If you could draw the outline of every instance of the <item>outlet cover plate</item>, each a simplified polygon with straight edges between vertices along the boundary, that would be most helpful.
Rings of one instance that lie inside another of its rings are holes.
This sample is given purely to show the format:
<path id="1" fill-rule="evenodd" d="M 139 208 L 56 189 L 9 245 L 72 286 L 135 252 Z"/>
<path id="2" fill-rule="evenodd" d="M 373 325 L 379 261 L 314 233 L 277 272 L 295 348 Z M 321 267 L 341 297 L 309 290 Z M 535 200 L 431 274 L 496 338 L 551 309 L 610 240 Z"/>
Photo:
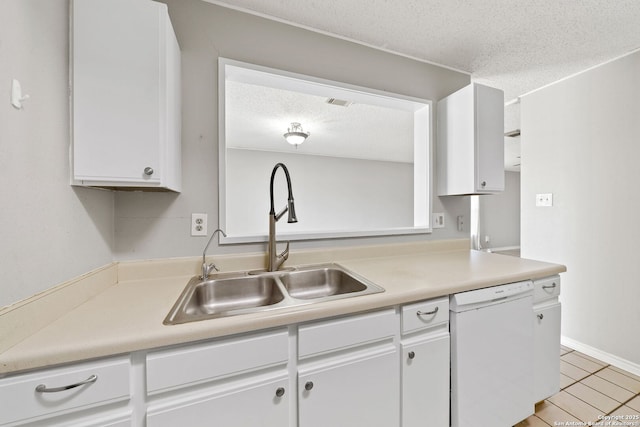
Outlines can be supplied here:
<path id="1" fill-rule="evenodd" d="M 191 236 L 207 236 L 207 213 L 192 213 L 191 218 Z"/>

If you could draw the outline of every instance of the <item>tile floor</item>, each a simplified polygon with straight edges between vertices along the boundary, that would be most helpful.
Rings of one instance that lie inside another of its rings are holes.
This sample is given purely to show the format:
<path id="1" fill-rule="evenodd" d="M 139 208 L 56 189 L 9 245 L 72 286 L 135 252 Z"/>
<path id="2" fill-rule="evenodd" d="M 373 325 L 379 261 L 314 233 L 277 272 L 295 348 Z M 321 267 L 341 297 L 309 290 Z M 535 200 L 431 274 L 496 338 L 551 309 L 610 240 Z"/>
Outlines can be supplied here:
<path id="1" fill-rule="evenodd" d="M 544 401 L 537 404 L 535 414 L 514 427 L 579 426 L 623 426 L 640 427 L 640 377 L 624 371 L 566 347 L 561 347 L 561 371 L 560 392 Z M 602 420 L 604 415 L 619 416 Z"/>

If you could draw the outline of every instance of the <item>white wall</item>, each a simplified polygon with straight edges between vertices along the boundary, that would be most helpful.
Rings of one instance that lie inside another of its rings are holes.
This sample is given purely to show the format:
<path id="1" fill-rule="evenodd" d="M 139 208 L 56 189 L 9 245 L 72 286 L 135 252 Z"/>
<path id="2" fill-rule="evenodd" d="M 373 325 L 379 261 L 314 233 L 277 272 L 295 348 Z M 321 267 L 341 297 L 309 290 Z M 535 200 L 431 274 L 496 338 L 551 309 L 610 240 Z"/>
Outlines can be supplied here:
<path id="1" fill-rule="evenodd" d="M 10 304 L 112 261 L 111 248 L 113 242 L 113 196 L 111 192 L 72 188 L 69 184 L 68 146 L 69 142 L 68 74 L 68 0 L 1 0 L 0 5 L 0 175 L 2 182 L 0 186 L 0 307 Z M 20 80 L 24 92 L 30 95 L 21 111 L 9 105 L 12 78 Z"/>
<path id="2" fill-rule="evenodd" d="M 561 300 L 563 304 L 562 334 L 570 339 L 635 364 L 640 370 L 640 349 L 637 332 L 640 327 L 640 264 L 639 260 L 640 224 L 636 215 L 640 208 L 640 193 L 636 187 L 640 182 L 640 143 L 640 53 L 634 53 L 523 97 L 521 107 L 522 147 L 522 253 L 524 257 L 563 263 L 569 269 L 563 276 Z M 553 193 L 553 207 L 535 207 L 535 193 Z"/>
<path id="3" fill-rule="evenodd" d="M 114 257 L 119 260 L 199 255 L 207 239 L 189 236 L 191 212 L 207 212 L 210 230 L 218 225 L 218 158 L 217 61 L 219 56 L 265 66 L 436 101 L 469 83 L 469 76 L 316 33 L 196 0 L 162 0 L 167 3 L 182 53 L 183 103 L 182 147 L 183 151 L 183 192 L 179 194 L 116 193 L 115 244 Z M 468 238 L 468 231 L 458 232 L 454 224 L 457 215 L 468 215 L 469 207 L 467 198 L 444 200 L 435 197 L 433 210 L 437 212 L 445 212 L 449 226 L 430 235 L 295 242 L 292 248 L 379 243 L 394 241 L 412 241 L 424 239 Z M 265 251 L 265 244 L 244 244 L 210 248 L 211 253 L 250 251 Z M 268 198 L 268 177 L 265 181 L 264 198 Z M 300 195 L 303 189 L 293 189 Z"/>
<path id="4" fill-rule="evenodd" d="M 298 223 L 287 224 L 286 216 L 278 222 L 277 232 L 315 232 L 329 230 L 347 231 L 405 227 L 413 227 L 413 164 L 298 154 L 237 149 L 227 149 L 226 163 L 227 171 L 227 187 L 235 190 L 227 192 L 227 211 L 226 232 L 231 235 L 266 235 L 268 231 L 268 213 L 270 209 L 269 182 L 272 169 L 279 162 L 283 162 L 288 168 L 291 178 Z M 286 206 L 287 196 L 286 182 L 282 171 L 278 171 L 274 184 L 274 196 L 276 213 Z"/>
<path id="5" fill-rule="evenodd" d="M 479 196 L 480 226 L 480 235 L 483 248 L 499 248 L 520 246 L 520 173 L 508 171 L 505 174 L 505 188 L 504 192 L 492 195 L 487 195 Z M 485 244 L 485 236 L 489 236 L 489 242 Z"/>

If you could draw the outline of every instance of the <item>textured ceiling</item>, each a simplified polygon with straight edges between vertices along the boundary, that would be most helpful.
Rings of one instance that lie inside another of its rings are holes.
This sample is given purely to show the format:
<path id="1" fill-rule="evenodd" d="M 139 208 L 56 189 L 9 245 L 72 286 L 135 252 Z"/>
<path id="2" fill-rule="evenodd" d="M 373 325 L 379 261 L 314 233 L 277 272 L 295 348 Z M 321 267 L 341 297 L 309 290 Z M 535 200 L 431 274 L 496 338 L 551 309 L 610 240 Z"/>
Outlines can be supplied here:
<path id="1" fill-rule="evenodd" d="M 412 163 L 414 154 L 413 131 L 413 112 L 358 103 L 345 107 L 327 104 L 325 97 L 227 80 L 225 89 L 226 137 L 226 146 L 232 148 L 272 151 L 329 156 Z M 293 121 L 300 122 L 304 130 L 310 132 L 308 139 L 297 148 L 285 142 L 283 135 Z M 381 145 L 375 141 L 385 141 Z"/>
<path id="2" fill-rule="evenodd" d="M 470 73 L 473 80 L 503 89 L 507 101 L 548 84 L 636 49 L 640 47 L 640 0 L 538 0 L 534 1 L 494 0 L 205 0 L 218 4 L 273 18 L 311 29 L 331 34 L 372 46 Z M 505 129 L 511 130 L 519 127 L 519 113 L 517 103 L 505 110 Z"/>

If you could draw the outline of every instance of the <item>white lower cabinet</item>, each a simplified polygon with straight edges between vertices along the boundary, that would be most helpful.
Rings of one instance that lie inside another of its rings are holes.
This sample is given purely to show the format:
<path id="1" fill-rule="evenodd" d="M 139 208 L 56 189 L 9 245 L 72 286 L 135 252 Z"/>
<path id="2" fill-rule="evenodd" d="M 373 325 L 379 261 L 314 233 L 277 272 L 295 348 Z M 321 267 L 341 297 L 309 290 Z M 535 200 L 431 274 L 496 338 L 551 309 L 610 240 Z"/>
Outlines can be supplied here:
<path id="1" fill-rule="evenodd" d="M 541 401 L 557 393 L 560 389 L 560 362 L 561 318 L 561 305 L 558 299 L 560 292 L 560 276 L 555 276 L 534 281 L 534 381 L 533 387 L 534 403 Z"/>
<path id="2" fill-rule="evenodd" d="M 560 302 L 546 306 L 534 309 L 535 318 L 534 337 L 533 335 L 534 349 L 533 357 L 534 363 L 534 371 L 535 375 L 533 379 L 534 401 L 539 402 L 557 393 L 560 389 L 560 367 L 558 354 L 560 354 L 560 321 L 561 311 Z"/>
<path id="3" fill-rule="evenodd" d="M 560 344 L 560 338 L 561 306 L 559 302 L 544 306 L 539 306 L 534 309 L 535 320 L 534 333 L 534 401 L 539 402 L 553 395 L 559 391 L 560 387 L 560 368 L 559 364 Z"/>
<path id="4" fill-rule="evenodd" d="M 33 426 L 78 426 L 87 427 L 110 426 L 132 426 L 131 411 L 127 406 L 131 396 L 130 385 L 130 375 L 131 365 L 129 357 L 120 357 L 40 370 L 28 373 L 11 376 L 0 379 L 0 426 L 28 425 Z"/>
<path id="5" fill-rule="evenodd" d="M 299 427 L 347 427 L 351 426 L 384 427 L 398 426 L 398 398 L 397 353 L 393 349 L 387 352 L 383 350 L 378 354 L 367 354 L 341 358 L 306 369 L 300 369 L 298 379 L 299 401 Z"/>
<path id="6" fill-rule="evenodd" d="M 244 427 L 267 426 L 289 426 L 291 393 L 288 389 L 290 383 L 287 365 L 289 357 L 289 336 L 287 327 L 274 330 L 237 336 L 151 352 L 146 355 L 147 410 L 146 425 L 150 427 L 198 426 L 225 426 Z"/>
<path id="7" fill-rule="evenodd" d="M 278 426 L 285 427 L 289 425 L 289 405 L 291 393 L 287 389 L 289 384 L 287 371 L 283 371 L 274 378 L 266 380 L 256 377 L 246 379 L 237 384 L 233 384 L 217 387 L 186 397 L 173 398 L 150 406 L 147 416 L 147 427 L 168 427 L 183 426 L 187 427 L 210 426 L 232 426 L 237 427 Z"/>
<path id="8" fill-rule="evenodd" d="M 399 393 L 398 350 L 395 342 L 399 331 L 398 317 L 394 310 L 384 310 L 376 312 L 301 325 L 298 330 L 298 427 L 348 427 L 352 426 L 385 427 L 399 426 L 400 421 L 399 408 L 400 404 Z"/>
<path id="9" fill-rule="evenodd" d="M 98 413 L 79 418 L 73 417 L 64 417 L 46 420 L 39 422 L 24 424 L 17 424 L 35 427 L 130 427 L 134 425 L 134 422 L 131 414 L 127 413 L 123 415 L 114 414 L 110 415 Z"/>
<path id="10" fill-rule="evenodd" d="M 448 297 L 407 305 L 402 308 L 401 375 L 402 427 L 416 427 L 420 426 L 449 427 L 450 363 L 449 306 Z"/>
<path id="11" fill-rule="evenodd" d="M 449 363 L 450 341 L 448 333 L 444 333 L 440 336 L 413 343 L 402 344 L 402 427 L 428 426 L 439 427 L 449 427 Z"/>

